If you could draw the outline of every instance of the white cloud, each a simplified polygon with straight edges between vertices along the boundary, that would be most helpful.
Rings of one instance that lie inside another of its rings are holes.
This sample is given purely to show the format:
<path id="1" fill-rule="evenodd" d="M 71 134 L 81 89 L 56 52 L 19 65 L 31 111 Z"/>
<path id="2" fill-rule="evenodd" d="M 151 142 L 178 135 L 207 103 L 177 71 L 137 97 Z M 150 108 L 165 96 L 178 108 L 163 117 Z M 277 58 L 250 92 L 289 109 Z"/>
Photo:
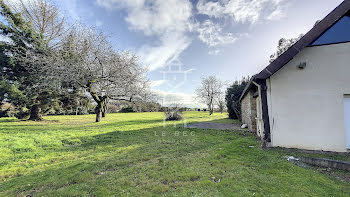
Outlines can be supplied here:
<path id="1" fill-rule="evenodd" d="M 183 32 L 173 32 L 171 33 L 167 33 L 159 38 L 159 45 L 144 45 L 138 52 L 142 58 L 143 62 L 148 65 L 151 71 L 169 64 L 174 60 L 178 58 L 182 51 L 183 51 L 188 47 L 192 40 Z"/>
<path id="2" fill-rule="evenodd" d="M 233 18 L 235 22 L 245 23 L 249 22 L 250 23 L 255 23 L 261 19 L 272 20 L 276 19 L 273 17 L 279 17 L 283 16 L 282 6 L 279 6 L 286 0 L 220 0 L 216 2 L 213 2 L 205 0 L 198 0 L 197 7 L 198 13 L 206 15 L 216 18 L 231 17 Z M 271 13 L 276 13 L 272 16 Z"/>
<path id="3" fill-rule="evenodd" d="M 160 96 L 162 100 L 162 102 L 161 100 L 163 106 L 168 106 L 170 107 L 175 105 L 175 104 L 179 105 L 183 107 L 199 108 L 203 108 L 207 107 L 203 104 L 196 101 L 195 96 L 196 95 L 183 93 L 177 92 L 170 92 L 172 93 L 162 91 L 160 90 L 154 90 L 154 92 Z"/>
<path id="4" fill-rule="evenodd" d="M 224 7 L 220 2 L 214 2 L 203 0 L 199 0 L 197 4 L 197 7 L 198 13 L 208 15 L 208 16 L 217 18 L 222 17 L 224 13 L 223 13 L 225 8 Z"/>
<path id="5" fill-rule="evenodd" d="M 267 20 L 279 20 L 285 17 L 285 13 L 283 12 L 281 8 L 279 8 L 275 10 L 268 16 L 267 15 Z"/>
<path id="6" fill-rule="evenodd" d="M 109 10 L 118 9 L 124 9 L 127 11 L 127 15 L 125 19 L 130 25 L 130 29 L 143 32 L 147 36 L 157 36 L 158 40 L 157 44 L 153 44 L 144 45 L 139 52 L 145 64 L 148 65 L 151 70 L 154 70 L 167 64 L 178 57 L 182 51 L 186 49 L 191 42 L 191 38 L 186 34 L 193 29 L 193 25 L 191 21 L 192 13 L 192 3 L 188 0 L 132 0 L 134 1 L 126 0 L 96 0 L 96 4 Z"/>
<path id="7" fill-rule="evenodd" d="M 167 81 L 163 80 L 153 80 L 155 81 L 151 81 L 151 85 L 150 85 L 152 88 L 157 87 L 162 85 Z"/>
<path id="8" fill-rule="evenodd" d="M 99 20 L 95 20 L 97 21 L 95 23 L 96 27 L 101 27 L 103 24 L 103 22 Z"/>
<path id="9" fill-rule="evenodd" d="M 193 33 L 197 34 L 199 39 L 210 47 L 234 43 L 241 35 L 224 32 L 223 28 L 220 24 L 216 24 L 211 20 L 200 22 L 195 21 L 192 4 L 189 0 L 96 0 L 96 4 L 108 10 L 122 9 L 126 11 L 125 21 L 129 24 L 129 30 L 140 31 L 145 35 L 157 39 L 151 43 L 147 43 L 140 47 L 137 53 L 141 56 L 142 61 L 151 71 L 160 68 L 169 64 L 174 60 L 179 58 L 180 54 L 191 44 L 193 37 Z M 272 20 L 283 15 L 280 5 L 283 0 L 220 0 L 213 2 L 206 0 L 199 0 L 197 7 L 198 13 L 207 15 L 213 18 L 231 17 L 237 22 L 247 22 L 254 23 L 263 17 L 267 20 Z M 212 56 L 220 52 L 211 51 Z"/>
<path id="10" fill-rule="evenodd" d="M 97 5 L 98 5 L 107 9 L 112 10 L 122 8 L 133 8 L 140 7 L 144 4 L 146 0 L 131 0 L 133 1 L 127 0 L 96 0 Z"/>
<path id="11" fill-rule="evenodd" d="M 215 46 L 225 44 L 229 44 L 233 43 L 238 39 L 231 33 L 223 33 L 222 29 L 219 24 L 214 24 L 212 21 L 208 20 L 207 20 L 203 23 L 202 23 L 198 29 L 199 35 L 199 39 L 210 46 Z"/>
<path id="12" fill-rule="evenodd" d="M 78 12 L 79 8 L 81 12 L 82 7 L 78 7 L 78 0 L 60 0 L 60 1 L 64 8 L 68 13 L 70 18 L 71 18 L 74 20 L 79 21 L 80 19 Z M 5 0 L 5 3 L 9 3 L 11 5 L 17 6 L 21 4 L 21 1 L 19 0 Z M 28 4 L 27 5 L 33 2 L 37 1 L 39 0 L 22 0 L 24 4 Z M 54 1 L 52 2 L 48 1 L 53 4 L 56 5 Z M 64 12 L 63 14 L 65 14 Z"/>
<path id="13" fill-rule="evenodd" d="M 210 55 L 219 55 L 221 52 L 221 50 L 217 49 L 216 50 L 212 50 L 207 53 Z"/>
<path id="14" fill-rule="evenodd" d="M 61 0 L 62 3 L 65 8 L 68 12 L 69 16 L 75 21 L 80 21 L 81 18 L 80 17 L 78 13 L 79 8 L 77 0 Z"/>

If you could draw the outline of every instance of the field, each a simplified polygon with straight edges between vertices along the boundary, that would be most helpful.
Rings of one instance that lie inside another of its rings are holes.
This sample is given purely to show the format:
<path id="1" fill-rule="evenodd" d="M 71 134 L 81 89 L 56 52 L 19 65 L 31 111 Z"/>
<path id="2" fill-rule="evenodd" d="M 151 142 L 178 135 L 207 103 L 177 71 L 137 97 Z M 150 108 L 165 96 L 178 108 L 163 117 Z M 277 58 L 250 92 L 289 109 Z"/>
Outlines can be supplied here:
<path id="1" fill-rule="evenodd" d="M 183 128 L 183 121 L 163 123 L 163 113 L 118 113 L 109 115 L 99 123 L 94 123 L 94 115 L 78 116 L 47 116 L 43 122 L 20 121 L 13 118 L 0 118 L 0 196 L 158 196 L 311 196 L 350 196 L 350 183 L 321 172 L 315 168 L 302 168 L 290 163 L 283 157 L 292 154 L 296 156 L 305 154 L 283 149 L 273 149 L 263 150 L 259 148 L 260 144 L 252 134 L 240 131 L 224 131 Z M 227 123 L 226 114 L 215 113 L 212 117 L 203 112 L 186 112 L 186 122 L 211 121 Z M 335 155 L 327 155 L 327 157 L 350 160 L 349 156 Z"/>

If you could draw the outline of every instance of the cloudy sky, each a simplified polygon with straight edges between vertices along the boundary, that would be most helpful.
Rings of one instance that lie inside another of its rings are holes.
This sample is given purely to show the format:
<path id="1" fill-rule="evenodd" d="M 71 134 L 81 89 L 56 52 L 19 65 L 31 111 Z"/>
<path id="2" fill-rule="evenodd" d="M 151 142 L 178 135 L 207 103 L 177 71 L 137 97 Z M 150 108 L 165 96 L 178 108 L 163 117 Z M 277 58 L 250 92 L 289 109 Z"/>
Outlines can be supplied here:
<path id="1" fill-rule="evenodd" d="M 95 26 L 108 34 L 116 50 L 131 50 L 139 55 L 141 64 L 149 68 L 149 77 L 152 81 L 152 89 L 166 96 L 165 103 L 177 102 L 189 106 L 198 106 L 191 96 L 200 82 L 201 77 L 214 75 L 223 80 L 231 82 L 244 76 L 253 75 L 268 65 L 269 56 L 275 51 L 278 39 L 282 37 L 290 38 L 306 32 L 314 25 L 315 21 L 323 18 L 338 5 L 343 1 L 341 0 L 216 0 L 211 1 L 207 0 L 54 0 L 72 20 L 79 20 L 87 24 Z"/>

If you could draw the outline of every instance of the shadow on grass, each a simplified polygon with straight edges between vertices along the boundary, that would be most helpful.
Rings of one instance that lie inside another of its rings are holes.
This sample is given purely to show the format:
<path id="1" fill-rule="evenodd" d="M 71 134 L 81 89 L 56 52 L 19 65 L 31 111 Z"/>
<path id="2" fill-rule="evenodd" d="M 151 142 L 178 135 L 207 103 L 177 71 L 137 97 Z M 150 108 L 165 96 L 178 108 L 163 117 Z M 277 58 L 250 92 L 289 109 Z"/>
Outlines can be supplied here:
<path id="1" fill-rule="evenodd" d="M 25 175 L 14 177 L 9 180 L 2 183 L 0 188 L 0 192 L 11 191 L 12 194 L 20 194 L 25 196 L 29 194 L 31 196 L 37 193 L 40 193 L 42 189 L 54 191 L 65 187 L 69 187 L 89 181 L 88 179 L 98 178 L 98 173 L 102 171 L 106 172 L 107 171 L 114 170 L 117 168 L 129 166 L 132 161 L 130 163 L 126 162 L 118 162 L 118 159 L 114 158 L 108 158 L 98 161 L 86 161 L 78 159 L 67 162 L 63 162 L 57 165 L 54 164 L 42 170 Z M 132 151 L 136 151 L 136 149 L 130 151 L 126 146 L 124 151 L 118 152 L 118 157 L 119 159 L 124 157 Z M 83 195 L 83 193 L 87 194 L 88 189 L 85 191 L 81 191 Z"/>
<path id="2" fill-rule="evenodd" d="M 21 122 L 21 120 L 14 118 L 0 118 L 0 123 L 13 122 Z"/>
<path id="3" fill-rule="evenodd" d="M 163 194 L 169 191 L 177 192 L 186 187 L 190 191 L 195 189 L 204 191 L 213 190 L 232 194 L 231 188 L 237 185 L 236 192 L 241 192 L 249 188 L 257 192 L 279 196 L 283 194 L 282 189 L 288 191 L 303 189 L 314 193 L 315 187 L 319 190 L 330 188 L 328 194 L 337 189 L 338 193 L 347 185 L 336 187 L 333 181 L 320 176 L 316 172 L 300 169 L 281 158 L 282 152 L 278 151 L 265 151 L 258 148 L 259 142 L 254 140 L 254 136 L 243 132 L 234 132 L 210 130 L 204 130 L 168 127 L 154 127 L 146 129 L 132 130 L 127 132 L 115 131 L 96 135 L 85 139 L 80 137 L 82 142 L 79 146 L 63 147 L 55 151 L 62 151 L 76 156 L 48 165 L 43 168 L 22 176 L 14 177 L 2 183 L 0 192 L 10 191 L 6 194 L 22 196 L 39 194 L 49 196 L 61 195 L 74 196 L 92 196 L 96 194 L 103 196 L 109 196 L 113 194 L 124 194 L 129 191 L 131 196 L 143 193 L 150 195 Z M 171 134 L 175 132 L 194 131 L 194 143 L 166 141 L 156 142 L 160 137 L 169 140 L 176 138 Z M 211 182 L 209 177 L 222 177 L 222 184 Z M 155 135 L 155 131 L 161 132 L 167 130 L 166 136 Z M 322 185 L 321 189 L 317 182 L 317 178 Z M 271 190 L 271 188 L 278 188 L 278 190 Z M 324 191 L 318 191 L 319 195 Z M 197 186 L 203 184 L 202 188 Z M 264 191 L 260 187 L 265 187 Z"/>
<path id="4" fill-rule="evenodd" d="M 66 141 L 69 143 L 62 147 L 62 151 L 79 151 L 91 149 L 95 149 L 102 146 L 114 146 L 112 147 L 128 146 L 135 143 L 144 146 L 155 144 L 162 140 L 173 141 L 186 141 L 183 139 L 189 138 L 191 139 L 197 137 L 192 134 L 201 130 L 181 127 L 173 127 L 170 125 L 166 127 L 160 126 L 135 130 L 130 130 L 126 131 L 116 130 L 111 132 L 103 133 L 92 136 L 87 136 L 70 138 Z M 80 144 L 74 145 L 70 145 L 68 140 L 73 140 L 75 139 L 79 139 Z M 211 132 L 209 129 L 207 132 Z"/>
<path id="5" fill-rule="evenodd" d="M 50 128 L 49 130 L 51 131 L 57 130 L 68 131 L 77 128 L 82 128 L 97 129 L 105 127 L 121 127 L 125 126 L 142 125 L 148 125 L 156 123 L 162 123 L 163 119 L 153 119 L 149 120 L 139 120 L 121 121 L 117 121 L 112 123 L 98 124 L 100 123 L 92 124 L 95 122 L 91 121 L 86 124 L 82 125 L 65 125 L 65 127 Z M 8 126 L 6 125 L 0 125 L 0 129 L 6 129 L 6 132 L 12 132 L 16 133 L 17 132 L 21 132 L 21 128 L 24 129 L 30 128 L 35 128 L 35 133 L 40 132 L 47 131 L 48 129 L 44 127 L 45 125 L 40 123 L 45 123 L 43 122 L 39 122 L 35 124 L 37 122 L 32 122 L 35 123 L 31 125 L 17 124 L 12 124 Z M 57 121 L 47 121 L 50 123 L 57 123 Z M 5 122 L 19 122 L 17 121 L 13 121 L 9 120 L 11 121 L 2 121 Z"/>
<path id="6" fill-rule="evenodd" d="M 123 176 L 116 179 L 121 179 L 127 177 L 131 183 L 133 179 L 128 169 L 140 165 L 146 165 L 147 168 L 154 168 L 147 165 L 149 163 L 158 165 L 160 158 L 169 158 L 178 159 L 192 152 L 201 151 L 205 152 L 213 147 L 210 145 L 215 145 L 216 141 L 208 138 L 204 138 L 200 141 L 202 135 L 194 136 L 198 141 L 195 143 L 191 143 L 176 141 L 172 142 L 174 132 L 179 131 L 191 131 L 191 129 L 167 127 L 167 136 L 161 136 L 160 134 L 164 129 L 164 127 L 153 127 L 153 128 L 134 130 L 126 132 L 117 131 L 96 135 L 89 138 L 81 138 L 82 144 L 75 146 L 65 146 L 53 152 L 64 152 L 69 159 L 50 164 L 40 171 L 12 178 L 7 181 L 3 182 L 0 188 L 0 193 L 8 190 L 19 195 L 35 195 L 43 190 L 52 192 L 58 190 L 70 187 L 74 187 L 80 184 L 83 188 L 86 183 L 93 181 L 96 187 L 101 184 L 103 174 L 110 172 L 112 173 L 120 170 Z M 90 189 L 98 189 L 86 187 L 81 189 L 80 195 L 89 195 Z M 170 141 L 159 142 L 160 137 Z M 152 179 L 149 181 L 160 181 L 147 176 L 146 179 Z M 69 158 L 69 155 L 75 155 L 76 158 Z M 154 131 L 158 131 L 160 135 L 155 135 Z"/>
<path id="7" fill-rule="evenodd" d="M 158 123 L 162 123 L 163 121 L 163 119 L 148 119 L 144 120 L 134 120 L 122 121 L 118 121 L 110 123 L 103 123 L 102 121 L 103 125 L 104 126 L 115 126 L 113 127 L 120 126 L 137 125 L 151 124 Z M 102 125 L 95 124 L 97 125 L 89 125 L 92 126 L 97 127 Z"/>

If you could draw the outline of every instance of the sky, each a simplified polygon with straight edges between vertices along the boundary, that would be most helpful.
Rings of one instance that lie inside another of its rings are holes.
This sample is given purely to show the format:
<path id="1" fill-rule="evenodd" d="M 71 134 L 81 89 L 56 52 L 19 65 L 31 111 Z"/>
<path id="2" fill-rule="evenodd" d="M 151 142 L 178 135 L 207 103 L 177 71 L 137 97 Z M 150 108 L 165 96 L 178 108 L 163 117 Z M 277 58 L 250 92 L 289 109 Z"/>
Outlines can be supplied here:
<path id="1" fill-rule="evenodd" d="M 140 57 L 140 64 L 149 69 L 148 76 L 151 81 L 151 89 L 163 96 L 162 105 L 170 105 L 175 103 L 190 107 L 204 107 L 194 97 L 194 91 L 199 86 L 202 77 L 214 75 L 228 84 L 245 76 L 252 76 L 268 65 L 269 56 L 276 51 L 277 43 L 280 38 L 292 38 L 311 29 L 316 21 L 323 18 L 343 1 L 341 0 L 207 0 L 53 0 L 72 21 L 78 21 L 95 27 L 106 33 L 116 50 L 128 50 L 134 52 Z"/>

